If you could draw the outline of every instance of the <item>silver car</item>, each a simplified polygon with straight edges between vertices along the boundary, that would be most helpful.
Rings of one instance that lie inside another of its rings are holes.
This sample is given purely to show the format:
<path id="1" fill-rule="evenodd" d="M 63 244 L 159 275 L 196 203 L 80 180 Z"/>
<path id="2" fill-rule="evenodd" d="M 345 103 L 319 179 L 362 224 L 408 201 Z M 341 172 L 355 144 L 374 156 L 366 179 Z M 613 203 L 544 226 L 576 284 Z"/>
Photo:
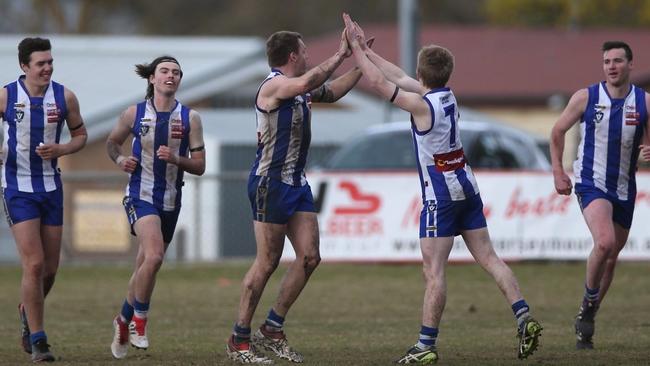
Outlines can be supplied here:
<path id="1" fill-rule="evenodd" d="M 465 118 L 460 120 L 461 139 L 468 163 L 474 169 L 523 170 L 546 171 L 551 170 L 548 142 L 527 132 L 496 122 Z M 346 142 L 327 160 L 318 167 L 327 170 L 414 170 L 416 166 L 410 122 L 394 122 L 371 126 L 364 133 Z"/>

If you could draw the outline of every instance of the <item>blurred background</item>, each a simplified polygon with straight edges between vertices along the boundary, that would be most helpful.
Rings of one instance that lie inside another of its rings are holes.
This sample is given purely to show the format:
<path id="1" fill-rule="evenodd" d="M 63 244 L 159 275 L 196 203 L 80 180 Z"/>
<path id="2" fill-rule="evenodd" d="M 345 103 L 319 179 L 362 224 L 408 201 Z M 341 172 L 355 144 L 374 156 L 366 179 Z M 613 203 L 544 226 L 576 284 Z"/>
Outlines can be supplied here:
<path id="1" fill-rule="evenodd" d="M 423 45 L 434 43 L 448 47 L 455 55 L 456 65 L 450 84 L 466 114 L 476 120 L 513 127 L 531 136 L 548 155 L 548 133 L 573 92 L 603 79 L 601 44 L 607 40 L 625 40 L 635 52 L 632 82 L 646 89 L 650 84 L 650 1 L 644 0 L 355 0 L 182 1 L 162 0 L 0 0 L 0 82 L 7 84 L 19 75 L 16 46 L 23 37 L 35 35 L 51 38 L 55 63 L 54 79 L 69 87 L 78 97 L 89 134 L 88 144 L 82 152 L 60 159 L 65 185 L 64 262 L 131 259 L 137 245 L 130 235 L 121 202 L 127 179 L 107 157 L 103 143 L 121 111 L 144 98 L 146 83 L 133 72 L 135 63 L 147 62 L 164 53 L 178 58 L 185 72 L 178 99 L 201 113 L 204 125 L 208 168 L 201 179 L 186 174 L 182 214 L 167 260 L 183 262 L 209 261 L 255 255 L 255 247 L 246 190 L 246 178 L 256 150 L 254 103 L 255 90 L 268 72 L 265 53 L 265 37 L 278 30 L 299 31 L 304 37 L 312 67 L 336 52 L 342 29 L 341 12 L 349 12 L 375 40 L 375 50 L 414 75 L 416 52 Z M 363 81 L 337 104 L 313 106 L 313 134 L 309 168 L 327 167 L 327 158 L 348 141 L 363 135 L 374 125 L 408 120 L 408 115 L 377 98 Z M 510 166 L 497 163 L 485 168 L 490 177 L 512 181 L 518 176 L 506 169 L 524 170 L 529 187 L 539 183 L 542 197 L 529 199 L 552 203 L 553 188 L 548 171 L 531 173 L 526 163 Z M 16 263 L 18 259 L 12 236 L 4 220 L 0 220 L 0 262 Z M 576 130 L 569 132 L 564 160 L 567 168 L 575 156 Z M 515 185 L 510 191 L 493 193 L 494 200 L 507 205 L 519 191 Z M 589 234 L 582 231 L 566 243 L 577 242 L 582 254 L 588 249 Z M 516 225 L 501 225 L 519 234 L 539 220 L 540 216 Z M 359 235 L 373 234 L 362 230 L 336 239 L 350 244 Z M 637 239 L 647 258 L 650 248 L 647 235 Z M 558 213 L 578 215 L 576 225 L 584 227 L 576 207 Z M 337 70 L 337 76 L 354 66 L 349 59 Z M 313 189 L 317 200 L 323 201 L 325 191 Z M 555 205 L 536 213 L 554 215 Z M 366 225 L 367 216 L 348 225 Z M 385 226 L 377 240 L 391 235 Z M 330 230 L 327 223 L 321 223 L 322 231 Z M 327 231 L 322 240 L 327 251 Z M 510 237 L 497 230 L 494 236 Z M 555 224 L 566 218 L 556 216 Z M 409 229 L 415 241 L 417 232 Z"/>

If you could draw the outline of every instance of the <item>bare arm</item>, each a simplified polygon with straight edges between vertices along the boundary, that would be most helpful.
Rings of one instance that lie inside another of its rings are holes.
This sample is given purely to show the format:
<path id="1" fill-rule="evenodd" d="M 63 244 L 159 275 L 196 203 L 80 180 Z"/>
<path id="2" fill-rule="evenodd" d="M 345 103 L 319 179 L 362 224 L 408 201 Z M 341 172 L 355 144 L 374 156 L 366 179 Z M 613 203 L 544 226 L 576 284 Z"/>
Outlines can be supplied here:
<path id="1" fill-rule="evenodd" d="M 566 133 L 581 117 L 588 101 L 588 93 L 587 89 L 582 89 L 573 94 L 568 104 L 553 127 L 551 132 L 550 145 L 551 160 L 555 186 L 557 193 L 564 195 L 570 195 L 572 188 L 571 180 L 564 170 L 562 159 L 564 151 Z"/>
<path id="2" fill-rule="evenodd" d="M 357 83 L 363 75 L 359 67 L 355 67 L 333 81 L 328 83 L 325 83 L 318 88 L 311 91 L 312 99 L 313 102 L 331 103 L 335 102 L 348 93 Z M 367 48 L 370 48 L 374 42 L 374 36 L 365 41 Z M 351 55 L 351 51 L 349 48 L 344 57 Z"/>
<path id="3" fill-rule="evenodd" d="M 122 155 L 121 147 L 131 132 L 135 117 L 136 110 L 136 106 L 131 106 L 124 111 L 120 116 L 117 123 L 107 138 L 106 145 L 107 153 L 112 161 L 116 163 L 120 169 L 131 174 L 134 171 L 138 164 L 138 160 L 133 156 L 126 156 Z"/>
<path id="4" fill-rule="evenodd" d="M 64 144 L 50 143 L 37 146 L 35 150 L 40 157 L 45 160 L 55 159 L 61 156 L 71 154 L 80 150 L 85 146 L 87 139 L 87 134 L 82 117 L 81 117 L 79 104 L 75 94 L 67 88 L 64 91 L 64 97 L 66 102 L 68 113 L 66 117 L 66 124 L 70 132 L 71 138 L 69 142 Z"/>
<path id="5" fill-rule="evenodd" d="M 0 120 L 4 119 L 4 115 L 7 101 L 7 89 L 3 87 L 4 88 L 0 88 Z"/>
<path id="6" fill-rule="evenodd" d="M 387 79 L 380 69 L 376 65 L 370 61 L 361 45 L 364 41 L 359 38 L 359 34 L 348 15 L 344 13 L 344 18 L 348 32 L 348 36 L 355 60 L 363 73 L 367 78 L 372 88 L 382 97 L 392 102 L 400 108 L 411 113 L 419 130 L 425 130 L 430 127 L 431 119 L 429 107 L 420 94 L 408 91 L 400 90 L 396 84 Z"/>
<path id="7" fill-rule="evenodd" d="M 404 90 L 417 93 L 421 95 L 427 92 L 426 88 L 417 80 L 409 76 L 400 68 L 385 59 L 371 49 L 367 49 L 366 53 L 371 62 L 377 66 L 384 74 L 386 78 Z"/>
<path id="8" fill-rule="evenodd" d="M 650 162 L 650 132 L 648 129 L 650 126 L 650 120 L 646 120 L 645 123 L 644 136 L 643 134 L 642 144 L 639 146 L 640 150 L 640 155 L 643 161 Z M 646 111 L 650 105 L 650 94 L 646 93 L 645 94 Z"/>
<path id="9" fill-rule="evenodd" d="M 195 175 L 202 175 L 205 171 L 205 150 L 204 145 L 202 124 L 200 116 L 196 111 L 192 110 L 190 112 L 190 132 L 189 139 L 190 157 L 180 156 L 172 153 L 168 146 L 160 146 L 157 152 L 158 158 L 167 162 L 178 166 L 178 168 Z"/>
<path id="10" fill-rule="evenodd" d="M 362 75 L 360 68 L 356 67 L 341 76 L 331 82 L 324 84 L 311 92 L 313 102 L 331 103 L 335 102 L 345 95 L 354 87 L 361 77 Z"/>
<path id="11" fill-rule="evenodd" d="M 317 66 L 298 77 L 287 77 L 282 75 L 274 78 L 265 83 L 260 90 L 257 102 L 261 108 L 268 110 L 276 108 L 280 100 L 288 99 L 308 92 L 318 88 L 325 82 L 340 65 L 347 55 L 348 45 L 343 33 L 339 47 L 335 54 Z"/>

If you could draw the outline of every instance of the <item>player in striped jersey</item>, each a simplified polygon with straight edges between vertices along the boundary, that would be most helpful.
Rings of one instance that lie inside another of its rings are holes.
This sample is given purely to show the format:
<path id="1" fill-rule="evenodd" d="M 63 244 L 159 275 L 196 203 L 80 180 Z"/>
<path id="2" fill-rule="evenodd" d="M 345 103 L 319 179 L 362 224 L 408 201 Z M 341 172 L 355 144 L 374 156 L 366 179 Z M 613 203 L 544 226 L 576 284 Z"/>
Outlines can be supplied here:
<path id="1" fill-rule="evenodd" d="M 612 282 L 618 255 L 626 243 L 632 222 L 636 192 L 635 176 L 640 143 L 647 129 L 650 95 L 630 82 L 630 74 L 633 68 L 633 56 L 631 48 L 624 42 L 612 41 L 603 43 L 603 69 L 606 80 L 575 92 L 552 130 L 551 139 L 551 153 L 555 188 L 559 194 L 570 195 L 572 190 L 571 180 L 565 172 L 562 163 L 566 131 L 579 121 L 581 136 L 577 158 L 574 164 L 575 190 L 585 221 L 592 235 L 594 245 L 587 261 L 585 285 L 585 291 L 575 325 L 578 349 L 593 349 L 594 320 L 597 310 Z"/>
<path id="2" fill-rule="evenodd" d="M 249 179 L 248 190 L 252 208 L 257 249 L 256 259 L 243 280 L 238 317 L 226 349 L 228 357 L 240 363 L 271 363 L 272 360 L 256 352 L 255 345 L 271 350 L 276 356 L 295 362 L 303 362 L 303 356 L 288 346 L 283 330 L 284 318 L 320 261 L 318 225 L 311 190 L 305 178 L 304 170 L 311 137 L 311 102 L 333 103 L 346 94 L 357 82 L 362 75 L 357 67 L 327 84 L 326 81 L 350 53 L 344 33 L 335 54 L 311 70 L 307 69 L 307 49 L 300 34 L 287 31 L 279 31 L 270 36 L 266 44 L 268 61 L 271 71 L 258 90 L 255 102 L 257 118 L 258 151 Z M 279 263 L 286 237 L 290 239 L 297 258 L 290 266 L 280 285 L 279 295 L 266 320 L 253 336 L 251 345 L 251 320 L 267 281 Z"/>
<path id="3" fill-rule="evenodd" d="M 57 161 L 60 156 L 74 153 L 84 147 L 87 136 L 77 98 L 72 91 L 50 79 L 54 70 L 50 40 L 41 38 L 24 38 L 18 46 L 19 65 L 24 74 L 0 90 L 0 116 L 3 120 L 4 140 L 2 146 L 2 182 L 5 213 L 21 257 L 22 269 L 20 316 L 22 324 L 22 344 L 25 351 L 32 354 L 33 361 L 54 361 L 44 329 L 44 300 L 52 288 L 59 264 L 63 219 L 63 190 Z M 60 135 L 65 123 L 70 131 L 71 139 L 66 143 L 60 143 Z"/>
<path id="4" fill-rule="evenodd" d="M 146 331 L 147 315 L 157 272 L 162 264 L 165 252 L 172 239 L 181 207 L 181 192 L 184 172 L 201 176 L 205 170 L 205 154 L 201 119 L 198 113 L 179 103 L 175 98 L 183 73 L 177 60 L 169 56 L 161 56 L 146 64 L 136 65 L 137 74 L 148 81 L 145 101 L 127 108 L 120 116 L 106 143 L 108 155 L 130 177 L 123 202 L 128 220 L 139 245 L 135 269 L 129 282 L 127 294 L 120 313 L 113 322 L 115 332 L 111 350 L 114 357 L 119 359 L 127 356 L 128 344 L 140 349 L 147 349 L 149 344 Z M 133 136 L 131 155 L 124 155 L 121 147 L 129 135 Z"/>
<path id="5" fill-rule="evenodd" d="M 496 254 L 490 240 L 477 183 L 464 155 L 458 128 L 459 116 L 457 104 L 454 94 L 446 85 L 453 70 L 454 58 L 446 48 L 432 45 L 422 48 L 418 55 L 417 80 L 410 77 L 400 69 L 365 46 L 365 38 L 360 27 L 344 14 L 348 39 L 358 65 L 377 93 L 402 109 L 411 113 L 412 133 L 420 178 L 423 203 L 419 233 L 426 284 L 419 341 L 396 362 L 402 363 L 432 364 L 438 361 L 436 346 L 439 324 L 446 301 L 445 266 L 456 235 L 461 235 L 474 258 L 494 279 L 511 306 L 517 323 L 517 334 L 519 338 L 518 358 L 527 358 L 537 347 L 542 328 L 540 324 L 531 317 L 528 305 L 521 295 L 517 281 L 512 271 Z"/>

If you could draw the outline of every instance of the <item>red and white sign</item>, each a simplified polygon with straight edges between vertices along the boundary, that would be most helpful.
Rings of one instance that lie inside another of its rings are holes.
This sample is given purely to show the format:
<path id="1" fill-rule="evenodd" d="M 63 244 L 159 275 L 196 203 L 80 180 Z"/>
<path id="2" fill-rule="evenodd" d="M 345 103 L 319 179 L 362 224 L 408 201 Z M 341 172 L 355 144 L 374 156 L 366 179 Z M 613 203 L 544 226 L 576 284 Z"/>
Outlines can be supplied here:
<path id="1" fill-rule="evenodd" d="M 419 216 L 422 207 L 419 178 L 415 173 L 379 173 L 310 173 L 308 179 L 319 211 L 320 247 L 322 260 L 342 261 L 421 261 L 419 244 Z M 497 252 L 502 258 L 510 260 L 531 259 L 586 259 L 592 247 L 592 239 L 582 216 L 575 196 L 559 196 L 554 190 L 552 174 L 548 173 L 524 172 L 476 172 L 492 242 Z M 650 233 L 642 223 L 650 221 L 650 173 L 638 173 L 637 178 L 638 192 L 634 217 L 629 239 L 619 258 L 650 260 Z M 449 259 L 457 261 L 473 261 L 462 239 L 457 236 Z M 288 240 L 284 254 L 285 260 L 295 256 Z"/>

